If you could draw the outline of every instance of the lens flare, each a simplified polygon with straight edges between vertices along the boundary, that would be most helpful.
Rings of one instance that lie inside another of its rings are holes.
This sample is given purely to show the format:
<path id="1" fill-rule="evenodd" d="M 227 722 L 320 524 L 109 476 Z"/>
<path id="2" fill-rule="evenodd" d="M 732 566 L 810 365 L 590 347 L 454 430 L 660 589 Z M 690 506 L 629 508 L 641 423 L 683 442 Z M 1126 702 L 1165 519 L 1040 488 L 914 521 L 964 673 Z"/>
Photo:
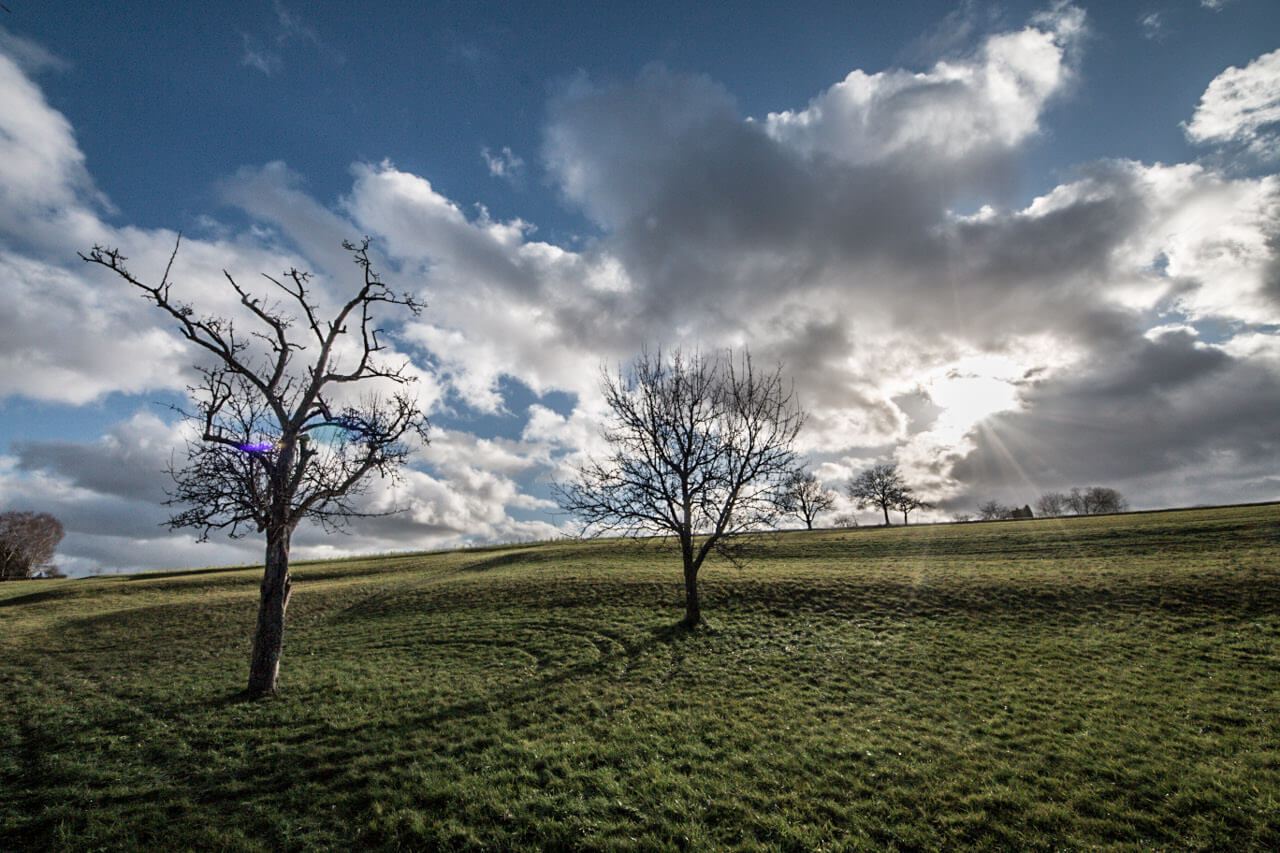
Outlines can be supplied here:
<path id="1" fill-rule="evenodd" d="M 241 452 L 251 453 L 264 453 L 272 450 L 273 446 L 271 442 L 263 442 L 259 443 L 248 443 L 235 445 Z"/>

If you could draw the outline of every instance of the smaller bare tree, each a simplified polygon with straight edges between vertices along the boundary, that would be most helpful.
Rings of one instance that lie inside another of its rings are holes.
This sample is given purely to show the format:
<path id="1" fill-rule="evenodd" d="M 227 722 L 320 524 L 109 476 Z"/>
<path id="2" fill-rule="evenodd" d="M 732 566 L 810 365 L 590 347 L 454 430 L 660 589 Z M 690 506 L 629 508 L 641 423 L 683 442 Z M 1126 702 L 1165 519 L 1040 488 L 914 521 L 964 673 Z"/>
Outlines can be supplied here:
<path id="1" fill-rule="evenodd" d="M 48 577 L 59 576 L 61 572 L 50 563 L 65 532 L 62 525 L 53 515 L 28 511 L 9 511 L 0 514 L 0 580 L 22 579 L 40 576 Z"/>
<path id="2" fill-rule="evenodd" d="M 797 471 L 787 483 L 783 498 L 785 511 L 799 517 L 806 523 L 806 529 L 813 529 L 813 523 L 820 513 L 828 511 L 834 507 L 836 498 L 835 494 L 824 488 L 813 472 Z"/>
<path id="3" fill-rule="evenodd" d="M 758 372 L 745 350 L 738 359 L 728 352 L 714 357 L 641 354 L 626 371 L 603 376 L 602 389 L 612 417 L 601 431 L 610 449 L 608 457 L 586 461 L 571 482 L 552 487 L 562 508 L 579 519 L 587 536 L 616 530 L 630 536 L 673 535 L 681 553 L 685 592 L 685 625 L 691 627 L 702 620 L 696 577 L 712 549 L 733 557 L 728 547 L 732 536 L 772 527 L 785 506 L 786 487 L 797 467 L 792 445 L 805 419 L 779 367 L 770 373 Z"/>
<path id="4" fill-rule="evenodd" d="M 859 509 L 874 506 L 880 508 L 883 512 L 885 527 L 890 525 L 889 510 L 898 508 L 898 502 L 908 490 L 906 485 L 898 471 L 896 463 L 879 463 L 863 471 L 848 484 L 847 493 Z"/>
<path id="5" fill-rule="evenodd" d="M 892 506 L 903 514 L 903 520 L 904 526 L 909 524 L 909 513 L 917 509 L 926 508 L 932 508 L 932 504 L 918 498 L 909 488 L 904 486 L 902 490 L 893 501 Z"/>
<path id="6" fill-rule="evenodd" d="M 981 504 L 978 508 L 978 518 L 983 521 L 1000 520 L 1008 518 L 1013 509 L 998 502 L 999 501 L 992 500 Z"/>
<path id="7" fill-rule="evenodd" d="M 1075 515 L 1087 515 L 1122 512 L 1128 508 L 1128 502 L 1117 490 L 1108 487 L 1092 486 L 1082 490 L 1077 487 L 1072 488 L 1071 493 L 1066 496 L 1066 505 Z"/>
<path id="8" fill-rule="evenodd" d="M 1046 492 L 1037 499 L 1036 511 L 1040 517 L 1059 517 L 1065 515 L 1068 510 L 1068 496 L 1060 492 Z"/>

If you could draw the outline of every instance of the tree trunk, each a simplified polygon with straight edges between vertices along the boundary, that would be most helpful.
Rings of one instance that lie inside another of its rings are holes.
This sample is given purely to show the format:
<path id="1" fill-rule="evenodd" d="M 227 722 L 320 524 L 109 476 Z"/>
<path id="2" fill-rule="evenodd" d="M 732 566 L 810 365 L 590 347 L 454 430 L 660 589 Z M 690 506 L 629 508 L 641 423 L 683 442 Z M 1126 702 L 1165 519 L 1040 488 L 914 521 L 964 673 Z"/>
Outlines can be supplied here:
<path id="1" fill-rule="evenodd" d="M 686 562 L 684 570 L 686 605 L 686 614 L 682 623 L 687 627 L 693 627 L 700 623 L 701 615 L 697 584 L 697 574 L 698 568 Z"/>
<path id="2" fill-rule="evenodd" d="M 885 525 L 886 527 L 891 526 L 891 523 L 888 510 L 888 504 L 882 504 L 882 508 L 884 515 Z"/>
<path id="3" fill-rule="evenodd" d="M 289 572 L 290 530 L 268 530 L 264 575 L 260 589 L 260 603 L 253 645 L 247 693 L 251 697 L 255 698 L 274 693 L 277 687 L 278 672 L 283 642 L 284 621 L 291 590 L 291 578 Z"/>

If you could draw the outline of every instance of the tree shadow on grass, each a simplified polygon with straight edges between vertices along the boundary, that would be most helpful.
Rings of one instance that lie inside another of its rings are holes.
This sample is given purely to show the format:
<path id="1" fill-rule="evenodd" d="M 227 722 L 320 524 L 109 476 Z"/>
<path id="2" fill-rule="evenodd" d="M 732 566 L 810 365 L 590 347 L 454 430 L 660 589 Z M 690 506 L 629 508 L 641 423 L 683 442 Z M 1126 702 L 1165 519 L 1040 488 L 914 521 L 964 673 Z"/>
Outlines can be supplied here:
<path id="1" fill-rule="evenodd" d="M 59 588 L 38 591 L 0 600 L 0 608 L 6 608 L 32 604 L 67 596 L 74 593 L 68 593 Z"/>

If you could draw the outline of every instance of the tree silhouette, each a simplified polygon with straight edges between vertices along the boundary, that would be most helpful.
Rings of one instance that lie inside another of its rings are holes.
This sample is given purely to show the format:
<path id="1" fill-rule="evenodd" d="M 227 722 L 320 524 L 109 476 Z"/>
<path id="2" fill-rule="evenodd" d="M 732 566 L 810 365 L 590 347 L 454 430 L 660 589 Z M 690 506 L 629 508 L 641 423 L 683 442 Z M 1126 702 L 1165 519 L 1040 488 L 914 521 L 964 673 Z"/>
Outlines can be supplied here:
<path id="1" fill-rule="evenodd" d="M 927 508 L 931 508 L 932 504 L 922 500 L 915 495 L 909 488 L 904 486 L 902 491 L 897 495 L 892 504 L 893 508 L 903 513 L 904 526 L 909 523 L 909 513 L 917 509 Z"/>
<path id="2" fill-rule="evenodd" d="M 835 495 L 824 487 L 813 473 L 802 471 L 796 471 L 787 484 L 783 497 L 785 510 L 790 514 L 796 515 L 804 521 L 807 529 L 812 529 L 817 515 L 833 508 L 835 504 Z"/>
<path id="3" fill-rule="evenodd" d="M 1069 499 L 1068 495 L 1058 492 L 1046 492 L 1037 499 L 1036 510 L 1041 517 L 1059 517 L 1065 514 L 1068 509 Z"/>
<path id="4" fill-rule="evenodd" d="M 1082 490 L 1077 487 L 1072 489 L 1069 495 L 1065 496 L 1066 506 L 1077 515 L 1086 515 L 1123 512 L 1128 508 L 1128 502 L 1117 490 L 1108 487 L 1092 486 Z"/>
<path id="5" fill-rule="evenodd" d="M 990 500 L 980 505 L 978 508 L 979 519 L 985 521 L 1007 519 L 1013 508 L 1004 505 L 994 500 Z"/>
<path id="6" fill-rule="evenodd" d="M 883 512 L 885 525 L 890 526 L 889 509 L 898 508 L 898 503 L 909 490 L 899 474 L 896 463 L 879 463 L 863 471 L 848 484 L 847 493 L 860 509 L 870 506 L 879 507 Z"/>

